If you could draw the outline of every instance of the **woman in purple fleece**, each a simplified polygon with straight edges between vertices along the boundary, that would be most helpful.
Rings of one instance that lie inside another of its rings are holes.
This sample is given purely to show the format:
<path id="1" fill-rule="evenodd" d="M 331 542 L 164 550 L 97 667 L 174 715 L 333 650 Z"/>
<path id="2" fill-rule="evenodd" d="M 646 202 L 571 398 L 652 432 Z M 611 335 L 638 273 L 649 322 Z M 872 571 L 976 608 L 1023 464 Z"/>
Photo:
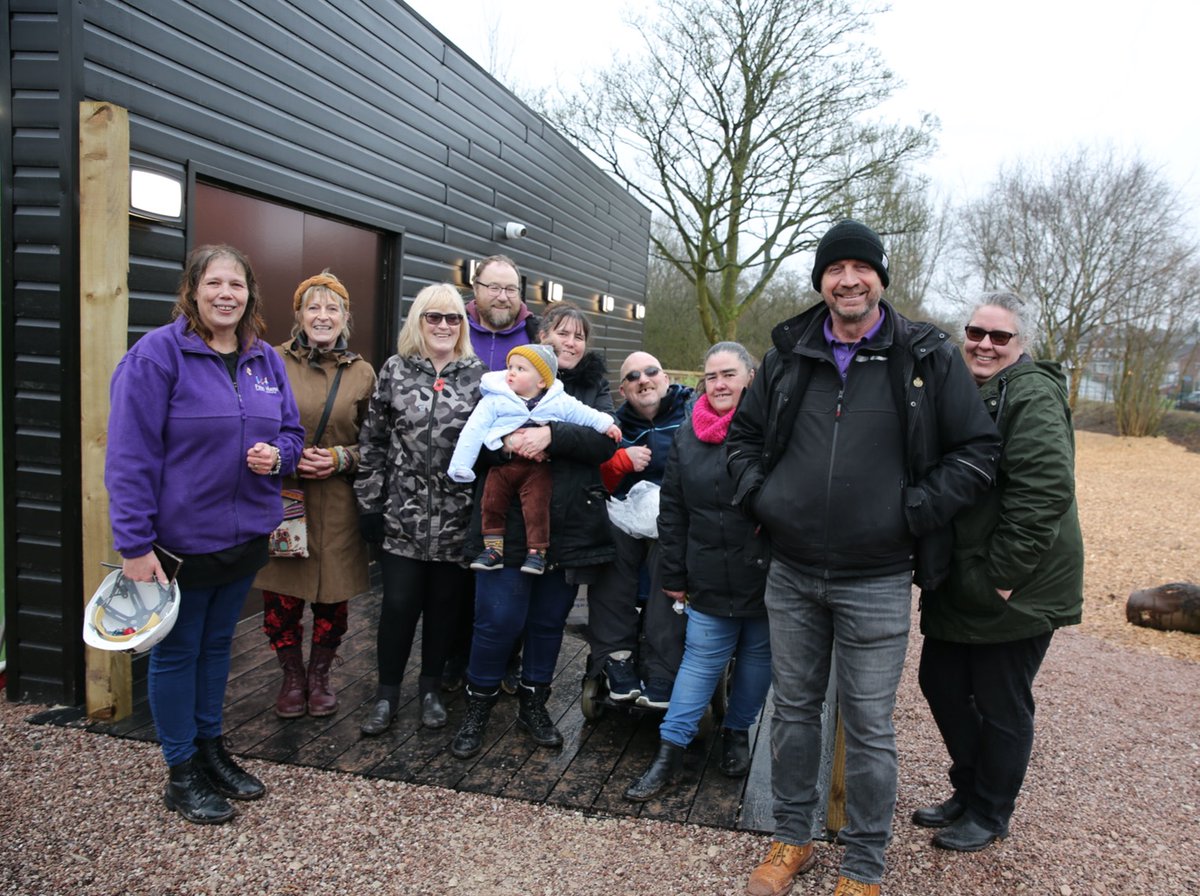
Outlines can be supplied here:
<path id="1" fill-rule="evenodd" d="M 234 628 L 257 570 L 266 564 L 268 536 L 282 519 L 280 474 L 293 472 L 303 447 L 304 433 L 280 357 L 260 338 L 266 329 L 259 312 L 261 297 L 248 258 L 230 246 L 201 246 L 191 252 L 182 276 L 171 323 L 142 337 L 119 363 L 112 378 L 105 481 L 109 494 L 114 546 L 123 558 L 123 574 L 135 581 L 167 580 L 153 547 L 158 546 L 184 558 L 178 577 L 181 594 L 179 614 L 171 632 L 151 650 L 149 672 L 149 701 L 169 774 L 164 797 L 166 805 L 193 823 L 223 823 L 235 814 L 227 799 L 252 800 L 264 795 L 264 786 L 232 760 L 223 743 L 222 711 Z"/>

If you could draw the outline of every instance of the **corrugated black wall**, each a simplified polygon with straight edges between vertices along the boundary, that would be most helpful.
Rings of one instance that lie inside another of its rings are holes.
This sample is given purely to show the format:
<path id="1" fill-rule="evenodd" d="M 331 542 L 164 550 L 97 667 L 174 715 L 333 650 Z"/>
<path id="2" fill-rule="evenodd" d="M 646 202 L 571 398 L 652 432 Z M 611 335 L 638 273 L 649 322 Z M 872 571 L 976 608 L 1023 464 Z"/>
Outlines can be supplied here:
<path id="1" fill-rule="evenodd" d="M 617 297 L 613 314 L 591 314 L 595 342 L 614 366 L 641 341 L 641 322 L 633 320 L 632 304 L 644 301 L 650 212 L 402 3 L 304 0 L 139 0 L 0 0 L 9 36 L 0 86 L 12 102 L 0 123 L 3 139 L 2 297 L 5 344 L 5 470 L 9 484 L 5 510 L 10 699 L 74 702 L 81 700 L 78 381 L 77 109 L 80 100 L 110 101 L 129 109 L 133 162 L 187 179 L 198 176 L 404 237 L 394 288 L 406 300 L 428 282 L 456 279 L 462 259 L 505 251 L 518 262 L 530 285 L 526 299 L 536 313 L 543 308 L 538 285 L 547 278 L 564 283 L 566 299 L 594 312 L 601 292 Z M 130 245 L 131 338 L 165 321 L 188 244 L 186 225 L 132 223 Z M 528 225 L 526 238 L 504 242 L 497 230 L 509 219 Z"/>

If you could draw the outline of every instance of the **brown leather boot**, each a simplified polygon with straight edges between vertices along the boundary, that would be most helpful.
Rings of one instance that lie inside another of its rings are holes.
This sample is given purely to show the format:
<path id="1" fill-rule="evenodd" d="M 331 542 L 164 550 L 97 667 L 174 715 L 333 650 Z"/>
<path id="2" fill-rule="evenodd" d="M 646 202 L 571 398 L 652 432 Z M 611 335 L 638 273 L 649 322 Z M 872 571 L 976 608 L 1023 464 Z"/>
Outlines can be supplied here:
<path id="1" fill-rule="evenodd" d="M 306 695 L 305 672 L 301 647 L 293 646 L 277 649 L 276 654 L 284 674 L 280 690 L 276 698 L 275 709 L 277 715 L 282 718 L 294 718 L 304 716 L 306 709 Z"/>
<path id="2" fill-rule="evenodd" d="M 880 896 L 881 888 L 880 884 L 871 884 L 840 876 L 837 883 L 834 896 Z"/>
<path id="3" fill-rule="evenodd" d="M 311 650 L 308 668 L 308 714 L 315 717 L 321 717 L 333 714 L 337 708 L 337 697 L 330 683 L 330 674 L 331 666 L 336 656 L 336 649 L 314 645 Z"/>
<path id="4" fill-rule="evenodd" d="M 752 873 L 747 886 L 748 896 L 782 896 L 791 890 L 796 876 L 810 869 L 817 860 L 812 844 L 795 845 L 773 840 L 768 856 Z"/>

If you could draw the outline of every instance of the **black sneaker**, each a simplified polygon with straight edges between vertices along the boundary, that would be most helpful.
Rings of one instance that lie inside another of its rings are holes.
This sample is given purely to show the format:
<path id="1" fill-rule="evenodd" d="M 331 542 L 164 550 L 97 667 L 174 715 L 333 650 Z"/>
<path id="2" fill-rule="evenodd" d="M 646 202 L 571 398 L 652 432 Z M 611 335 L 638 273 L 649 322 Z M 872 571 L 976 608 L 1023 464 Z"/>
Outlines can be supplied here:
<path id="1" fill-rule="evenodd" d="M 658 709 L 668 709 L 672 687 L 672 683 L 661 679 L 651 678 L 642 688 L 636 701 L 639 706 Z"/>
<path id="2" fill-rule="evenodd" d="M 528 553 L 521 567 L 521 572 L 534 575 L 542 575 L 545 570 L 545 550 L 536 550 Z"/>
<path id="3" fill-rule="evenodd" d="M 640 681 L 633 663 L 630 659 L 620 660 L 610 658 L 605 662 L 604 669 L 610 697 L 617 701 L 628 701 L 636 699 L 641 692 Z"/>
<path id="4" fill-rule="evenodd" d="M 503 557 L 502 553 L 494 548 L 489 548 L 484 549 L 470 564 L 471 570 L 489 571 L 501 569 L 503 565 Z"/>

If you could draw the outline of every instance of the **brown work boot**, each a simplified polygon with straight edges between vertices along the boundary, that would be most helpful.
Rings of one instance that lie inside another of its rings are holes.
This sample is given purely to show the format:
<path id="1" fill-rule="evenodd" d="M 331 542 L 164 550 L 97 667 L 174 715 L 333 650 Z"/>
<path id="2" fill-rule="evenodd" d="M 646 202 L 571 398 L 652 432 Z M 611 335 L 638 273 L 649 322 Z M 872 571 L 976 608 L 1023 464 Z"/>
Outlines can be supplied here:
<path id="1" fill-rule="evenodd" d="M 810 869 L 816 861 L 816 856 L 811 843 L 800 846 L 773 840 L 768 857 L 752 872 L 747 887 L 748 896 L 782 896 L 791 890 L 796 876 Z"/>
<path id="2" fill-rule="evenodd" d="M 276 698 L 275 709 L 277 715 L 282 718 L 296 718 L 305 715 L 307 693 L 303 658 L 300 646 L 280 647 L 275 653 L 283 671 L 284 675 L 279 692 Z"/>
<path id="3" fill-rule="evenodd" d="M 336 648 L 325 647 L 314 644 L 311 649 L 308 668 L 307 685 L 308 696 L 307 703 L 308 715 L 315 717 L 323 717 L 333 714 L 337 708 L 337 695 L 330 681 L 331 666 L 336 657 Z"/>
<path id="4" fill-rule="evenodd" d="M 833 896 L 880 896 L 881 888 L 879 884 L 869 884 L 842 876 L 840 876 Z"/>

